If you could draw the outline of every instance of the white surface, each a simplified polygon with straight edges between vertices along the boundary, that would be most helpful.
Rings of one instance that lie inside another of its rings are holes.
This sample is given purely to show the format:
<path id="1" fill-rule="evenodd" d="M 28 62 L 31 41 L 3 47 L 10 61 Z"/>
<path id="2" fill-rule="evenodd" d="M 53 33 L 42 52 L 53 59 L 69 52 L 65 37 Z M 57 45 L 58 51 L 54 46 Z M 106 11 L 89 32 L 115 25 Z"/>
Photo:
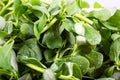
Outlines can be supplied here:
<path id="1" fill-rule="evenodd" d="M 115 7 L 120 8 L 120 0 L 98 0 L 98 2 L 99 2 L 106 7 Z"/>
<path id="2" fill-rule="evenodd" d="M 87 1 L 90 3 L 91 8 L 93 8 L 93 5 L 95 1 L 99 2 L 103 7 L 109 7 L 107 8 L 112 7 L 116 7 L 120 9 L 120 0 L 84 0 Z M 42 1 L 50 3 L 52 0 L 44 0 Z"/>
<path id="3" fill-rule="evenodd" d="M 111 7 L 116 7 L 120 9 L 120 0 L 85 0 L 87 1 L 91 4 L 91 8 L 93 8 L 93 4 L 95 1 L 99 2 L 102 6 L 110 8 Z"/>

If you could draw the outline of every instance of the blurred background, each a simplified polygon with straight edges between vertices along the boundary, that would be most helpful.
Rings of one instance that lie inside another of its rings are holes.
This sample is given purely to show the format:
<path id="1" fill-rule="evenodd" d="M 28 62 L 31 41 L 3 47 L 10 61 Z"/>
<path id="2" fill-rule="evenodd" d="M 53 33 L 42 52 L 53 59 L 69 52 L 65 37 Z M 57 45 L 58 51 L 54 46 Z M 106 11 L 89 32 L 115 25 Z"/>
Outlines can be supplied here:
<path id="1" fill-rule="evenodd" d="M 91 8 L 93 8 L 93 4 L 95 1 L 99 2 L 102 6 L 110 8 L 108 7 L 115 7 L 120 8 L 120 0 L 85 0 L 87 1 L 91 4 Z"/>

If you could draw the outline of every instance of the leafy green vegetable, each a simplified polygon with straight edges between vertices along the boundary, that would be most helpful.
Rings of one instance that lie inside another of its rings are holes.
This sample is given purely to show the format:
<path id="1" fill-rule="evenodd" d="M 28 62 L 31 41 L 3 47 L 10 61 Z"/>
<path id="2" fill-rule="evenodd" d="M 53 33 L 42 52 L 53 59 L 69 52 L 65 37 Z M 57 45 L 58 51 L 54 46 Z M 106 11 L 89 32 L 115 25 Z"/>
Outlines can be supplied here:
<path id="1" fill-rule="evenodd" d="M 88 60 L 84 57 L 80 56 L 76 55 L 78 56 L 67 57 L 66 60 L 67 61 L 75 63 L 79 65 L 80 69 L 81 69 L 83 74 L 84 74 L 88 71 L 89 65 L 90 65 Z"/>
<path id="2" fill-rule="evenodd" d="M 97 2 L 94 3 L 94 8 L 102 8 L 102 6 Z"/>
<path id="3" fill-rule="evenodd" d="M 85 57 L 89 60 L 90 64 L 91 69 L 93 67 L 96 69 L 102 66 L 103 59 L 103 55 L 100 53 L 93 51 L 89 52 L 91 53 L 85 55 Z"/>
<path id="4" fill-rule="evenodd" d="M 25 41 L 25 43 L 21 48 L 18 53 L 18 57 L 17 55 L 18 59 L 23 60 L 21 59 L 33 58 L 37 59 L 39 62 L 42 58 L 42 55 L 39 47 L 38 46 L 37 41 L 34 37 L 33 39 L 29 39 Z"/>
<path id="5" fill-rule="evenodd" d="M 41 4 L 40 0 L 30 0 L 30 3 L 33 5 L 40 5 Z"/>
<path id="6" fill-rule="evenodd" d="M 4 29 L 5 25 L 5 22 L 4 17 L 3 19 L 0 15 L 0 30 Z"/>
<path id="7" fill-rule="evenodd" d="M 100 43 L 101 41 L 101 37 L 100 33 L 91 26 L 87 24 L 84 24 L 85 30 L 85 34 L 86 40 L 87 40 L 89 44 L 94 45 L 96 45 Z"/>
<path id="8" fill-rule="evenodd" d="M 101 21 L 107 21 L 110 17 L 111 19 L 111 15 L 112 17 L 116 11 L 116 9 L 114 8 L 108 9 L 106 8 L 104 9 L 104 8 L 97 11 L 91 11 L 89 15 L 90 17 L 94 17 L 100 20 Z M 104 15 L 104 13 L 105 13 L 105 14 Z"/>
<path id="9" fill-rule="evenodd" d="M 60 48 L 62 45 L 62 40 L 61 36 L 57 35 L 54 33 L 50 31 L 45 34 L 45 37 L 46 41 L 45 39 L 47 47 L 51 49 L 58 48 Z"/>
<path id="10" fill-rule="evenodd" d="M 25 35 L 33 35 L 33 27 L 34 26 L 30 25 L 30 23 L 23 23 L 20 28 L 21 33 Z"/>
<path id="11" fill-rule="evenodd" d="M 62 25 L 66 30 L 70 32 L 73 31 L 74 31 L 74 25 L 72 20 L 68 19 L 63 19 L 63 25 Z"/>
<path id="12" fill-rule="evenodd" d="M 119 80 L 120 68 L 120 14 L 120 10 L 116 8 L 105 8 L 100 4 L 96 1 L 93 5 L 93 9 L 89 11 L 91 5 L 85 0 L 49 0 L 49 2 L 46 0 L 1 0 L 0 3 L 0 80 L 85 80 Z"/>
<path id="13" fill-rule="evenodd" d="M 9 71 L 11 72 L 6 75 L 11 75 L 12 73 L 14 77 L 18 77 L 16 76 L 17 74 L 17 70 L 13 68 L 15 68 L 14 65 L 11 64 L 12 56 L 14 53 L 14 51 L 12 51 L 12 47 L 14 43 L 14 40 L 11 40 L 7 42 L 2 46 L 0 46 L 0 64 L 1 72 L 5 73 L 4 72 L 5 70 L 5 72 Z M 15 65 L 17 65 L 16 63 Z"/>
<path id="14" fill-rule="evenodd" d="M 118 62 L 120 58 L 119 59 L 120 55 L 120 44 L 119 46 L 120 42 L 120 38 L 116 39 L 111 45 L 110 50 L 110 54 L 109 55 L 111 60 L 117 62 Z"/>
<path id="15" fill-rule="evenodd" d="M 119 29 L 120 22 L 119 21 L 120 17 L 119 12 L 120 14 L 120 10 L 117 10 L 113 16 L 109 18 L 111 19 L 108 20 L 108 22 L 113 24 L 113 25 L 118 27 Z"/>

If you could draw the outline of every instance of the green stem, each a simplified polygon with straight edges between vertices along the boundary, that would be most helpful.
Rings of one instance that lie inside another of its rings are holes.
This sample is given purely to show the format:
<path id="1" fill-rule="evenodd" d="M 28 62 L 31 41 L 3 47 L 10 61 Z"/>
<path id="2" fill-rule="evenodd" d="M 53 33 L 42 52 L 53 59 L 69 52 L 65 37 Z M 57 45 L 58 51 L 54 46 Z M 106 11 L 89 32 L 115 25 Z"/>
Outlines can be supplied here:
<path id="1" fill-rule="evenodd" d="M 93 21 L 92 21 L 86 17 L 81 15 L 82 14 L 74 14 L 74 16 L 88 23 L 92 25 L 93 23 Z"/>
<path id="2" fill-rule="evenodd" d="M 32 64 L 26 64 L 27 66 L 39 72 L 43 73 L 45 70 L 44 68 L 39 67 Z"/>
<path id="3" fill-rule="evenodd" d="M 32 64 L 27 64 L 25 65 L 39 72 L 44 73 L 45 69 L 34 65 Z M 72 76 L 70 75 L 67 76 L 61 75 L 57 78 L 61 79 L 65 79 L 64 80 L 68 79 L 72 79 Z M 55 74 L 56 74 L 56 73 L 55 72 Z"/>
<path id="4" fill-rule="evenodd" d="M 70 75 L 67 76 L 61 75 L 57 78 L 65 80 L 70 80 L 74 78 Z"/>
<path id="5" fill-rule="evenodd" d="M 120 60 L 116 61 L 115 66 L 119 72 L 120 70 L 120 61 L 118 61 Z"/>
<path id="6" fill-rule="evenodd" d="M 59 58 L 58 59 L 59 55 L 59 51 L 57 51 L 54 61 L 56 63 L 57 62 Z"/>
<path id="7" fill-rule="evenodd" d="M 41 32 L 41 34 L 48 30 L 57 20 L 57 18 L 53 18 L 53 20 L 47 25 L 45 27 Z"/>
<path id="8" fill-rule="evenodd" d="M 77 43 L 75 43 L 73 48 L 73 52 L 72 52 L 71 56 L 74 56 L 78 53 L 76 51 L 78 47 Z"/>
<path id="9" fill-rule="evenodd" d="M 0 12 L 0 15 L 3 15 L 6 10 L 13 2 L 13 0 L 9 0 L 9 1 L 6 6 L 4 6 Z"/>

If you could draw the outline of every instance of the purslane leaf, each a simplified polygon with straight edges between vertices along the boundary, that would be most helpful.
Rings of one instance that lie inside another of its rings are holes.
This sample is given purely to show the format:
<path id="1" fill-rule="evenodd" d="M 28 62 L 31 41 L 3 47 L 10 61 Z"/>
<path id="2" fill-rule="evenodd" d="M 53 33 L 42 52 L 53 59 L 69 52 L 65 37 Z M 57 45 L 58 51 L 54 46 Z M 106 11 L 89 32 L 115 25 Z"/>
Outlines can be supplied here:
<path id="1" fill-rule="evenodd" d="M 27 59 L 31 58 L 34 58 L 38 60 L 39 62 L 42 58 L 42 56 L 40 48 L 38 47 L 37 40 L 34 38 L 30 39 L 29 39 L 25 41 L 25 43 L 21 48 L 18 53 L 17 58 L 20 60 L 29 58 Z"/>
<path id="2" fill-rule="evenodd" d="M 84 57 L 79 55 L 76 56 L 66 57 L 66 61 L 68 62 L 72 62 L 78 64 L 83 74 L 85 74 L 87 72 L 90 65 L 89 61 L 87 61 L 89 60 Z"/>
<path id="3" fill-rule="evenodd" d="M 14 45 L 14 40 L 10 40 L 7 42 L 2 46 L 0 46 L 0 68 L 1 68 L 6 71 L 10 71 L 10 74 L 7 75 L 10 75 L 12 73 L 16 73 L 14 72 L 18 70 L 16 68 L 18 67 L 14 68 L 15 66 L 14 67 L 11 63 L 12 55 L 15 53 L 12 51 L 13 43 Z M 15 65 L 17 65 L 16 63 Z"/>
<path id="4" fill-rule="evenodd" d="M 21 4 L 17 4 L 19 5 L 15 7 L 14 10 L 14 15 L 17 20 L 24 12 L 25 14 L 25 12 L 27 9 L 27 7 Z"/>
<path id="5" fill-rule="evenodd" d="M 112 15 L 108 21 L 110 23 L 114 26 L 118 27 L 119 28 L 120 28 L 119 24 L 120 26 L 120 20 L 119 22 L 120 16 L 120 10 L 117 10 L 113 16 Z"/>
<path id="6" fill-rule="evenodd" d="M 73 76 L 75 76 L 77 78 L 82 79 L 82 73 L 80 67 L 79 69 L 79 65 L 75 64 L 73 64 Z"/>
<path id="7" fill-rule="evenodd" d="M 106 8 L 102 8 L 102 9 L 94 11 L 94 10 L 89 13 L 89 17 L 94 17 L 100 20 L 101 21 L 106 21 L 112 16 L 113 16 L 116 11 L 116 8 L 112 8 L 108 9 Z M 105 14 L 104 15 L 104 13 L 105 13 Z"/>
<path id="8" fill-rule="evenodd" d="M 89 61 L 90 63 L 90 67 L 93 68 L 97 69 L 101 67 L 103 62 L 103 55 L 100 53 L 95 51 L 91 51 L 91 52 L 85 55 L 85 56 Z"/>
<path id="9" fill-rule="evenodd" d="M 120 30 L 120 10 L 115 8 L 105 8 L 96 1 L 93 5 L 94 9 L 91 10 L 89 3 L 85 0 L 50 0 L 47 2 L 49 0 L 0 0 L 0 14 L 1 12 L 0 21 L 0 80 L 35 80 L 80 80 L 84 79 L 89 80 L 87 79 L 106 80 L 113 79 L 114 78 L 119 80 L 120 60 L 120 34 L 119 36 Z M 82 22 L 82 28 L 80 24 L 78 24 Z M 114 77 L 112 78 L 106 78 L 108 77 Z M 17 60 L 15 59 L 17 55 Z"/>
<path id="10" fill-rule="evenodd" d="M 101 36 L 99 32 L 100 31 L 95 30 L 93 27 L 88 24 L 85 24 L 83 25 L 85 29 L 85 34 L 86 40 L 87 40 L 89 44 L 94 45 L 96 45 L 100 43 L 101 41 Z"/>
<path id="11" fill-rule="evenodd" d="M 120 58 L 120 38 L 119 38 L 114 41 L 113 42 L 110 47 L 110 49 L 109 56 L 112 61 L 118 62 L 120 60 L 119 56 Z"/>
<path id="12" fill-rule="evenodd" d="M 53 32 L 49 31 L 44 35 L 46 44 L 48 48 L 52 49 L 59 48 L 62 46 L 62 37 L 59 35 L 55 35 Z"/>
<path id="13" fill-rule="evenodd" d="M 44 14 L 43 15 L 40 19 L 40 20 L 37 21 L 34 25 L 34 33 L 38 41 L 40 38 L 41 32 L 46 24 L 47 20 L 46 22 L 46 18 Z"/>
<path id="14" fill-rule="evenodd" d="M 74 31 L 74 22 L 72 20 L 65 18 L 67 19 L 63 19 L 62 23 L 63 21 L 62 25 L 67 31 L 72 32 Z"/>

